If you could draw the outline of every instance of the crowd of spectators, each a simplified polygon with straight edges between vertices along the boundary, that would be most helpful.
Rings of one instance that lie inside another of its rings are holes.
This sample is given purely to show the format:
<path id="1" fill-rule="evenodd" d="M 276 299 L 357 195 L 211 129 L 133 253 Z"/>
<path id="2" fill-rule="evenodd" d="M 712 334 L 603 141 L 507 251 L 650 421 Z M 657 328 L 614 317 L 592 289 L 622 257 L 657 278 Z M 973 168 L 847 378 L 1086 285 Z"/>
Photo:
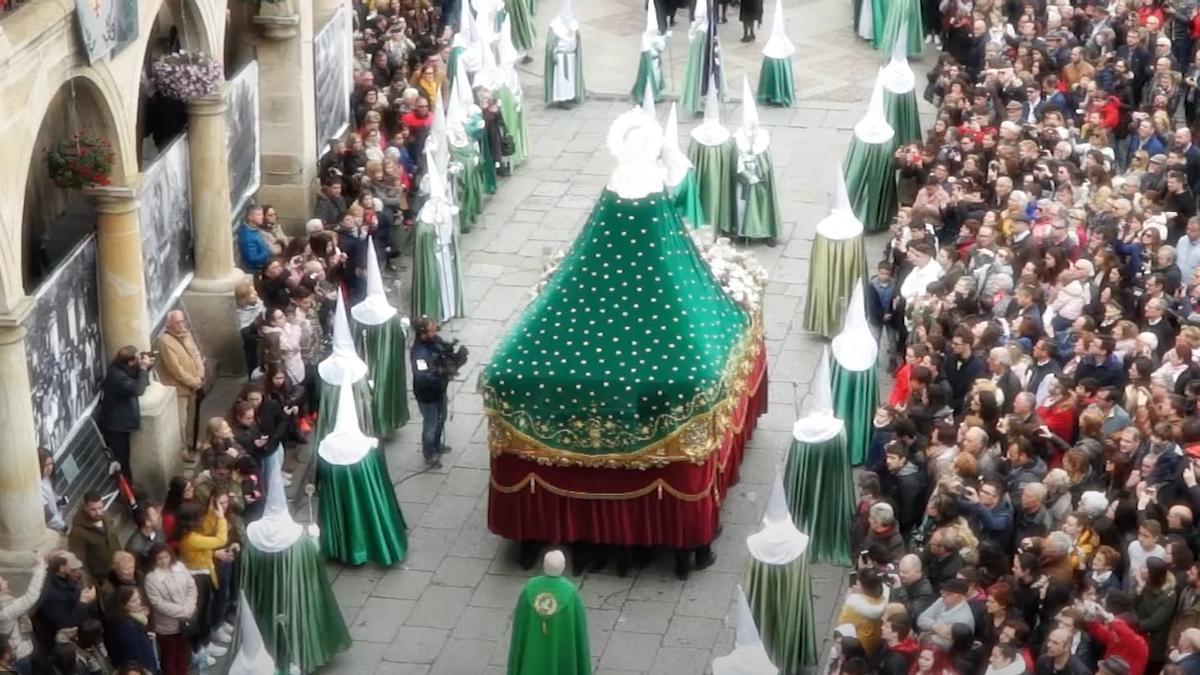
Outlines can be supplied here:
<path id="1" fill-rule="evenodd" d="M 1195 195 L 1200 186 L 1200 149 L 1193 144 L 1200 65 L 1200 20 L 1194 3 L 1150 0 L 1011 2 L 949 0 L 924 4 L 928 35 L 943 46 L 924 93 L 938 113 L 926 139 L 898 148 L 901 205 L 868 293 L 869 313 L 885 344 L 895 387 L 877 412 L 866 470 L 858 477 L 857 577 L 842 613 L 832 670 L 843 673 L 1156 675 L 1200 673 L 1200 416 L 1200 226 Z"/>

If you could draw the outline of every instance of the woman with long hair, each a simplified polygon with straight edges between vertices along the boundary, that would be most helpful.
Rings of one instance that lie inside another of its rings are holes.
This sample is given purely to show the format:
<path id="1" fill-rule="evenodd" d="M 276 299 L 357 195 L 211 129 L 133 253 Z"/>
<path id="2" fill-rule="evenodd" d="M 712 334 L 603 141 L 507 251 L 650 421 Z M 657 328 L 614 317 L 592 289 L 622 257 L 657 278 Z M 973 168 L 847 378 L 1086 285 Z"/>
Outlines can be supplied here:
<path id="1" fill-rule="evenodd" d="M 1036 413 L 1051 432 L 1068 443 L 1074 440 L 1076 427 L 1075 414 L 1077 401 L 1074 392 L 1063 385 L 1062 381 L 1056 378 L 1050 381 L 1047 387 L 1048 395 L 1036 409 Z M 1058 454 L 1051 458 L 1050 467 L 1058 466 Z"/>
<path id="2" fill-rule="evenodd" d="M 1146 670 L 1148 674 L 1158 673 L 1166 661 L 1168 646 L 1167 642 L 1176 602 L 1176 587 L 1175 578 L 1166 562 L 1157 558 L 1148 558 L 1145 567 L 1138 571 L 1137 586 L 1138 591 L 1134 604 L 1134 612 L 1138 619 L 1140 631 L 1146 635 L 1149 648 L 1149 658 Z"/>
<path id="3" fill-rule="evenodd" d="M 205 437 L 197 446 L 199 457 L 199 470 L 210 469 L 216 456 L 224 454 L 236 459 L 244 452 L 237 442 L 233 429 L 228 420 L 221 417 L 211 417 L 205 425 Z"/>
<path id="4" fill-rule="evenodd" d="M 214 494 L 207 505 L 191 503 L 182 506 L 177 516 L 176 528 L 179 540 L 179 557 L 192 576 L 197 588 L 198 609 L 191 640 L 193 650 L 197 651 L 207 646 L 209 656 L 219 657 L 225 654 L 225 648 L 214 644 L 208 645 L 213 626 L 209 620 L 214 613 L 218 578 L 215 553 L 227 546 L 229 539 L 229 528 L 225 513 L 228 496 Z M 213 534 L 206 534 L 204 530 L 207 515 L 212 515 L 214 526 Z"/>
<path id="5" fill-rule="evenodd" d="M 158 672 L 154 645 L 149 636 L 149 609 L 142 603 L 141 595 L 135 587 L 123 586 L 117 589 L 114 600 L 107 614 L 104 626 L 104 639 L 111 661 L 123 665 L 130 663 L 135 663 L 152 673 Z"/>
<path id="6" fill-rule="evenodd" d="M 175 535 L 176 514 L 183 505 L 191 502 L 194 498 L 194 486 L 190 480 L 182 476 L 176 476 L 170 481 L 162 509 L 162 528 L 167 540 L 173 543 L 178 541 Z"/>
<path id="7" fill-rule="evenodd" d="M 910 671 L 910 675 L 955 675 L 953 670 L 947 667 L 946 654 L 940 647 L 926 642 L 920 649 Z"/>
<path id="8" fill-rule="evenodd" d="M 197 588 L 191 574 L 168 545 L 156 544 L 151 548 L 148 556 L 152 562 L 152 568 L 144 577 L 144 586 L 154 622 L 152 626 L 161 654 L 162 675 L 187 675 L 190 662 L 190 650 L 187 638 L 183 632 L 185 625 L 195 619 L 198 605 Z"/>

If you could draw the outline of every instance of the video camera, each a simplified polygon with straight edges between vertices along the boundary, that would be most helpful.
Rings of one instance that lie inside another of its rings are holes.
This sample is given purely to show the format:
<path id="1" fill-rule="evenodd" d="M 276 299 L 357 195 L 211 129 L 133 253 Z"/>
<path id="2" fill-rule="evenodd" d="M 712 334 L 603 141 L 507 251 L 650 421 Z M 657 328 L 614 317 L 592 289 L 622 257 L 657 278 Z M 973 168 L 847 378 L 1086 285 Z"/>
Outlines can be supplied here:
<path id="1" fill-rule="evenodd" d="M 461 345 L 457 339 L 450 342 L 438 338 L 438 355 L 433 365 L 435 371 L 448 379 L 452 379 L 457 376 L 461 368 L 468 362 L 469 350 L 466 346 Z"/>

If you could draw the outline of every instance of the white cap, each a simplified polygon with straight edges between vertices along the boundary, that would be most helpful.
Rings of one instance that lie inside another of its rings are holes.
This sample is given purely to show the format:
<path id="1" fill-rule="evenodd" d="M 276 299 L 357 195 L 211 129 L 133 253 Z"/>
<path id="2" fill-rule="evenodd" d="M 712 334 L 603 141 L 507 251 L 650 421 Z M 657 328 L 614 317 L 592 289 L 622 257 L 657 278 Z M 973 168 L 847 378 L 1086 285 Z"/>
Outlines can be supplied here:
<path id="1" fill-rule="evenodd" d="M 318 371 L 321 378 L 325 383 L 336 386 L 346 381 L 356 382 L 366 376 L 368 371 L 367 365 L 357 353 L 344 304 L 344 294 L 339 291 L 333 321 L 332 354 L 318 364 Z"/>
<path id="2" fill-rule="evenodd" d="M 552 549 L 545 554 L 543 558 L 543 571 L 546 576 L 557 577 L 561 577 L 565 570 L 565 557 L 562 551 L 558 549 Z"/>
<path id="3" fill-rule="evenodd" d="M 645 83 L 641 110 L 644 112 L 657 124 L 655 101 L 651 79 L 647 78 Z"/>
<path id="4" fill-rule="evenodd" d="M 878 351 L 878 343 L 870 331 L 866 314 L 863 284 L 860 279 L 856 284 L 844 319 L 842 332 L 832 340 L 832 352 L 839 366 L 849 371 L 862 372 L 874 367 Z"/>
<path id="5" fill-rule="evenodd" d="M 672 101 L 664 132 L 664 138 L 662 154 L 663 163 L 666 169 L 666 184 L 672 187 L 678 186 L 684 179 L 688 171 L 693 168 L 691 161 L 680 148 L 678 138 L 677 104 Z"/>
<path id="6" fill-rule="evenodd" d="M 303 534 L 304 528 L 293 519 L 288 509 L 285 489 L 282 477 L 282 466 L 284 454 L 284 446 L 280 445 L 275 452 L 268 456 L 264 463 L 264 474 L 266 478 L 266 503 L 263 516 L 247 526 L 247 538 L 250 544 L 259 550 L 268 553 L 276 553 L 289 549 Z"/>
<path id="7" fill-rule="evenodd" d="M 907 60 L 907 19 L 901 21 L 900 29 L 894 44 L 890 61 L 884 68 L 882 73 L 883 85 L 887 91 L 896 94 L 905 94 L 915 89 L 915 76 Z"/>
<path id="8" fill-rule="evenodd" d="M 368 238 L 368 250 L 366 274 L 367 296 L 350 310 L 356 322 L 366 325 L 379 325 L 395 316 L 398 312 L 389 302 L 385 292 L 382 278 L 372 238 Z"/>
<path id="9" fill-rule="evenodd" d="M 863 233 L 864 226 L 854 213 L 848 197 L 842 168 L 839 163 L 836 173 L 832 208 L 829 215 L 817 224 L 816 229 L 817 234 L 830 240 L 840 241 L 850 239 Z"/>
<path id="10" fill-rule="evenodd" d="M 762 529 L 747 538 L 747 545 L 752 556 L 760 562 L 772 565 L 781 565 L 791 563 L 802 555 L 807 547 L 809 537 L 798 530 L 793 521 L 788 507 L 781 477 L 777 473 L 762 521 Z"/>
<path id="11" fill-rule="evenodd" d="M 691 133 L 691 137 L 699 143 L 708 146 L 720 145 L 726 142 L 730 136 L 729 132 L 721 125 L 720 114 L 720 104 L 717 84 L 715 75 L 710 75 L 710 82 L 706 96 L 703 120 L 701 124 L 695 127 Z"/>
<path id="12" fill-rule="evenodd" d="M 785 59 L 790 57 L 796 52 L 795 47 L 786 34 L 783 6 L 783 0 L 776 0 L 776 4 L 771 32 L 762 52 L 764 56 L 774 59 Z"/>
<path id="13" fill-rule="evenodd" d="M 854 135 L 861 142 L 876 145 L 890 142 L 895 137 L 895 132 L 886 118 L 883 103 L 883 87 L 884 73 L 881 69 L 875 81 L 866 114 L 854 127 Z"/>
<path id="14" fill-rule="evenodd" d="M 275 672 L 276 664 L 271 654 L 265 647 L 262 636 L 244 592 L 240 591 L 238 599 L 238 639 L 239 647 L 227 675 L 261 675 Z"/>
<path id="15" fill-rule="evenodd" d="M 321 459 L 331 464 L 343 466 L 357 464 L 374 448 L 378 446 L 377 440 L 364 434 L 359 426 L 358 411 L 351 383 L 345 383 L 340 386 L 338 394 L 338 406 L 333 430 L 322 439 L 318 448 L 318 453 Z"/>
<path id="16" fill-rule="evenodd" d="M 735 630 L 734 649 L 727 655 L 713 660 L 712 667 L 712 675 L 777 675 L 779 671 L 770 660 L 763 644 L 745 594 L 740 584 L 736 587 L 732 620 Z"/>
<path id="17" fill-rule="evenodd" d="M 844 431 L 844 422 L 835 416 L 832 397 L 832 379 L 829 358 L 829 347 L 823 347 L 816 371 L 815 370 L 802 416 L 793 426 L 793 436 L 798 441 L 811 444 L 826 442 Z"/>

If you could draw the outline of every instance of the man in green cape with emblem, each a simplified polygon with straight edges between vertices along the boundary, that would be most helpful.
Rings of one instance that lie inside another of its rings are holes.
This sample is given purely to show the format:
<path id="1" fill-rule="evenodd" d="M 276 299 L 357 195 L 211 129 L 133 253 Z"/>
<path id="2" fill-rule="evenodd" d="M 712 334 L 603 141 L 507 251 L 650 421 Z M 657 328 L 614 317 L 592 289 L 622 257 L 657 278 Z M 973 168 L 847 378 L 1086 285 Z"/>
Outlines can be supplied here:
<path id="1" fill-rule="evenodd" d="M 317 423 L 311 442 L 317 445 L 333 427 L 340 399 L 338 390 L 349 382 L 354 391 L 354 400 L 363 429 L 373 430 L 372 395 L 370 383 L 367 378 L 369 367 L 358 355 L 345 306 L 345 294 L 339 292 L 333 319 L 333 337 L 331 355 L 318 364 L 320 396 Z"/>
<path id="2" fill-rule="evenodd" d="M 583 102 L 585 94 L 582 47 L 579 22 L 573 17 L 571 0 L 561 0 L 560 12 L 550 22 L 545 51 L 544 76 L 544 100 L 546 104 L 564 106 Z"/>
<path id="3" fill-rule="evenodd" d="M 351 648 L 351 639 L 327 575 L 325 564 L 315 539 L 319 534 L 319 526 L 310 523 L 307 531 L 289 514 L 281 470 L 284 452 L 282 446 L 265 461 L 266 503 L 263 517 L 247 526 L 240 584 L 267 647 L 273 657 L 278 675 L 288 673 L 293 665 L 302 675 L 308 675 L 328 663 L 336 654 Z"/>
<path id="4" fill-rule="evenodd" d="M 733 139 L 729 131 L 721 124 L 717 85 L 713 81 L 708 88 L 703 121 L 692 130 L 688 156 L 695 169 L 704 215 L 717 233 L 734 232 L 737 222 L 736 207 L 734 191 L 736 151 Z"/>
<path id="5" fill-rule="evenodd" d="M 441 323 L 466 315 L 462 292 L 463 288 L 459 259 L 459 234 L 454 223 L 454 215 L 458 208 L 446 199 L 441 170 L 431 152 L 426 151 L 430 193 L 418 216 L 414 241 L 413 274 L 411 303 L 413 315 L 434 317 Z"/>
<path id="6" fill-rule="evenodd" d="M 736 174 L 737 198 L 737 222 L 735 230 L 723 234 L 731 234 L 744 240 L 765 240 L 768 246 L 775 246 L 779 230 L 779 211 L 774 179 L 773 166 L 769 150 L 770 135 L 768 131 L 760 126 L 754 98 L 747 77 L 743 77 L 743 122 L 734 135 L 737 161 Z"/>
<path id="7" fill-rule="evenodd" d="M 388 437 L 410 419 L 407 398 L 405 353 L 408 318 L 401 318 L 387 299 L 372 239 L 368 239 L 367 264 L 367 296 L 350 311 L 362 332 L 369 379 L 372 386 L 371 407 L 372 429 L 381 437 Z"/>
<path id="8" fill-rule="evenodd" d="M 771 34 L 762 51 L 763 57 L 757 91 L 757 101 L 764 103 L 785 107 L 791 107 L 795 101 L 794 81 L 791 58 L 795 51 L 794 45 L 787 36 L 784 22 L 783 1 L 777 0 L 773 20 Z"/>
<path id="9" fill-rule="evenodd" d="M 679 147 L 678 135 L 677 104 L 673 102 L 666 123 L 662 154 L 662 162 L 666 172 L 664 181 L 668 192 L 680 217 L 692 228 L 699 228 L 706 224 L 695 168 L 692 163 Z"/>
<path id="10" fill-rule="evenodd" d="M 340 389 L 340 398 L 335 428 L 320 443 L 318 450 L 318 477 L 321 550 L 326 556 L 348 565 L 361 565 L 370 561 L 385 568 L 404 560 L 407 548 L 406 525 L 398 503 L 378 441 L 362 433 L 353 410 L 352 388 L 344 384 Z"/>
<path id="11" fill-rule="evenodd" d="M 590 675 L 591 667 L 585 605 L 575 586 L 563 576 L 566 559 L 560 550 L 551 550 L 545 554 L 543 567 L 544 575 L 531 578 L 522 590 L 513 614 L 512 631 L 507 669 L 507 675 Z"/>
<path id="12" fill-rule="evenodd" d="M 654 0 L 648 0 L 647 4 L 646 27 L 641 36 L 641 50 L 637 78 L 631 91 L 631 98 L 636 105 L 641 99 L 648 83 L 653 93 L 656 102 L 662 99 L 664 84 L 663 78 L 662 53 L 666 47 L 665 38 L 659 33 Z"/>

